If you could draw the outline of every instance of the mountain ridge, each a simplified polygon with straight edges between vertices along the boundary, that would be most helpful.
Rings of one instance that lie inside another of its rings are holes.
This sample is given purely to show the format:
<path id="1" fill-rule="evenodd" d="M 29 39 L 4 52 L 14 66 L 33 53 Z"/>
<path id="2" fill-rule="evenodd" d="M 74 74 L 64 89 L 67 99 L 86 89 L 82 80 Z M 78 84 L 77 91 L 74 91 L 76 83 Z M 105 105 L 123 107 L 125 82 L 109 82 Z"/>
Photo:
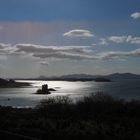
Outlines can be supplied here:
<path id="1" fill-rule="evenodd" d="M 49 76 L 51 77 L 44 76 L 42 75 L 36 78 L 29 78 L 27 79 L 40 80 L 95 80 L 95 78 L 101 78 L 99 77 L 110 79 L 110 80 L 121 79 L 121 80 L 124 79 L 140 79 L 140 75 L 139 74 L 127 73 L 111 73 L 113 74 L 104 75 L 100 75 L 84 74 L 70 74 L 59 76 Z M 21 77 L 20 79 L 22 79 Z"/>

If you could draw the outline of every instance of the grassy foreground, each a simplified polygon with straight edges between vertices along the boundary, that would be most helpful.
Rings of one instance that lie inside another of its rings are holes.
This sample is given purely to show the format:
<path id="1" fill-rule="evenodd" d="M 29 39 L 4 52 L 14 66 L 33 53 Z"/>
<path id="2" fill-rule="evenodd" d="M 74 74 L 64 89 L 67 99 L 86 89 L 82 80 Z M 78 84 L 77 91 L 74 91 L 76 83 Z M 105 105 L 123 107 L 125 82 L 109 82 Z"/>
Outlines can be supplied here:
<path id="1" fill-rule="evenodd" d="M 52 139 L 82 139 L 105 140 L 124 140 L 128 139 L 133 140 L 140 140 L 140 102 L 136 101 L 127 102 L 122 100 L 114 100 L 108 95 L 98 93 L 100 94 L 92 95 L 90 97 L 86 97 L 80 100 L 76 103 L 74 103 L 67 97 L 60 97 L 52 98 L 42 101 L 36 108 L 32 109 L 31 108 L 25 109 L 20 109 L 9 107 L 0 107 L 0 138 L 4 137 L 5 139 L 9 139 L 13 138 L 22 140 L 23 139 L 39 139 L 43 140 Z"/>

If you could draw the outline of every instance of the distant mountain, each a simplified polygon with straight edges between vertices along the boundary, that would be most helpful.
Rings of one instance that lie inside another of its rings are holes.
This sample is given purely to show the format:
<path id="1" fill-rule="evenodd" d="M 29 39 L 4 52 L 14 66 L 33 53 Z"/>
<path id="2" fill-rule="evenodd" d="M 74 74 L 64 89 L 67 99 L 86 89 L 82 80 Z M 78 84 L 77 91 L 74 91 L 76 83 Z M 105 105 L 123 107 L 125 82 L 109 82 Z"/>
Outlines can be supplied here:
<path id="1" fill-rule="evenodd" d="M 95 75 L 81 74 L 77 74 L 67 75 L 61 76 L 61 78 L 68 79 L 75 79 L 73 78 L 78 79 L 90 79 L 88 80 L 99 78 L 105 78 L 113 80 L 118 79 L 140 79 L 140 75 L 129 73 L 112 73 L 114 74 L 104 75 Z"/>
<path id="2" fill-rule="evenodd" d="M 90 81 L 92 80 L 97 81 L 94 79 L 99 78 L 103 78 L 112 80 L 116 80 L 129 79 L 140 79 L 140 75 L 129 73 L 112 73 L 114 74 L 104 75 L 98 75 L 82 74 L 71 74 L 59 76 L 54 76 L 50 77 L 44 76 L 40 76 L 36 78 L 29 78 L 27 79 L 38 80 L 59 80 L 74 81 Z"/>
<path id="3" fill-rule="evenodd" d="M 140 79 L 140 75 L 129 73 L 116 73 L 112 74 L 105 76 L 106 78 L 113 79 Z"/>
<path id="4" fill-rule="evenodd" d="M 68 81 L 66 80 L 71 81 L 89 81 L 93 80 L 98 77 L 98 75 L 94 75 L 84 74 L 69 74 L 69 75 L 55 76 L 48 77 L 46 76 L 40 76 L 37 78 L 31 78 L 29 79 L 36 80 L 65 80 Z"/>
<path id="5" fill-rule="evenodd" d="M 72 74 L 70 75 L 64 75 L 60 77 L 63 78 L 87 78 L 91 79 L 99 77 L 97 76 L 99 75 L 95 75 L 83 74 Z"/>
<path id="6" fill-rule="evenodd" d="M 49 77 L 41 75 L 42 76 L 38 76 L 40 77 L 34 79 L 37 79 L 41 80 L 50 79 L 54 79 L 59 78 L 57 76 L 53 76 Z M 35 78 L 31 78 L 33 79 Z"/>

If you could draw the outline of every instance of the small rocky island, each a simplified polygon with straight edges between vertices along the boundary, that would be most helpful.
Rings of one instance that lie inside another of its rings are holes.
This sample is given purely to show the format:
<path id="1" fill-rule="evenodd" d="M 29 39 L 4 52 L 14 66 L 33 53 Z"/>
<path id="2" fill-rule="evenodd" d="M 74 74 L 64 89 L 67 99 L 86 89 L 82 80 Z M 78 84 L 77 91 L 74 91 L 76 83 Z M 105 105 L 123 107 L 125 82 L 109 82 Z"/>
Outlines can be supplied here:
<path id="1" fill-rule="evenodd" d="M 37 94 L 51 94 L 50 90 L 51 91 L 56 91 L 56 90 L 52 88 L 48 88 L 48 84 L 44 84 L 43 86 L 42 84 L 42 89 L 38 89 L 36 93 Z"/>
<path id="2" fill-rule="evenodd" d="M 26 86 L 30 86 L 30 84 L 25 82 L 16 82 L 16 81 L 12 79 L 8 79 L 10 80 L 0 78 L 0 88 L 18 88 Z"/>

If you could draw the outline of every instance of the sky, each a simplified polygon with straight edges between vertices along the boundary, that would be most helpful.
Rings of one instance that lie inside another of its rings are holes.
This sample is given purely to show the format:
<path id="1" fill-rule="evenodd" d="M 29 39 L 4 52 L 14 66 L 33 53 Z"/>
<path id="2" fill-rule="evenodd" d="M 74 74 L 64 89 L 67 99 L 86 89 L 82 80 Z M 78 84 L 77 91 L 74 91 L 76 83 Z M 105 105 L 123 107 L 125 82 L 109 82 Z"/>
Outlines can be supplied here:
<path id="1" fill-rule="evenodd" d="M 128 72 L 140 74 L 140 0 L 0 0 L 0 77 L 13 78 L 21 77 L 25 78 L 32 77 L 37 77 L 41 75 L 48 76 L 58 76 L 68 74 L 82 74 L 80 73 L 88 74 L 99 74 L 103 75 L 117 72 L 124 73 Z"/>

